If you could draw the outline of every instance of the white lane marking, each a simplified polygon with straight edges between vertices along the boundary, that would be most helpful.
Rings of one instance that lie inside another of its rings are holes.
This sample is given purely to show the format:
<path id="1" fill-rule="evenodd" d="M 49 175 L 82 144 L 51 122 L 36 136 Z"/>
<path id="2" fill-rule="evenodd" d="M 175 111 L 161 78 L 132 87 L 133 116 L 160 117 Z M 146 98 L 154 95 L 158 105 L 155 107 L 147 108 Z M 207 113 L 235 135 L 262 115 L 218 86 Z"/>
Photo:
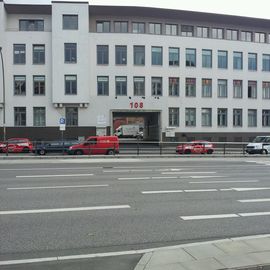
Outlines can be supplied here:
<path id="1" fill-rule="evenodd" d="M 182 190 L 163 190 L 161 191 L 143 191 L 140 193 L 145 194 L 156 194 L 171 193 L 181 193 L 184 191 Z"/>
<path id="2" fill-rule="evenodd" d="M 67 208 L 62 208 L 46 209 L 42 209 L 22 210 L 4 211 L 0 211 L 0 215 L 7 215 L 26 214 L 32 214 L 47 213 L 66 212 L 88 211 L 99 210 L 104 210 L 119 209 L 130 208 L 130 206 L 128 205 L 114 205 L 112 206 L 103 206 L 87 207 Z"/>
<path id="3" fill-rule="evenodd" d="M 149 177 L 135 177 L 131 178 L 118 178 L 118 180 L 147 180 L 151 178 Z"/>
<path id="4" fill-rule="evenodd" d="M 21 187 L 7 188 L 7 190 L 31 190 L 48 189 L 59 189 L 76 188 L 88 188 L 103 187 L 107 187 L 110 185 L 106 184 L 104 185 L 78 185 L 62 186 L 50 186 L 34 187 Z"/>
<path id="5" fill-rule="evenodd" d="M 220 191 L 232 191 L 232 189 L 230 188 L 223 188 L 225 189 L 220 189 Z"/>
<path id="6" fill-rule="evenodd" d="M 213 183 L 246 183 L 259 182 L 259 180 L 237 180 L 235 181 L 198 181 L 188 182 L 191 184 L 203 184 L 210 183 L 208 184 Z"/>
<path id="7" fill-rule="evenodd" d="M 190 178 L 198 179 L 203 178 L 224 178 L 228 176 L 190 176 Z"/>
<path id="8" fill-rule="evenodd" d="M 214 174 L 217 172 L 162 172 L 162 174 Z"/>
<path id="9" fill-rule="evenodd" d="M 229 218 L 240 217 L 236 214 L 221 214 L 219 215 L 204 215 L 188 216 L 181 216 L 180 218 L 186 221 L 191 220 L 197 220 L 212 219 L 216 219 Z"/>
<path id="10" fill-rule="evenodd" d="M 238 200 L 238 202 L 245 203 L 249 203 L 264 202 L 270 202 L 270 198 L 263 198 L 261 199 L 248 199 Z"/>
<path id="11" fill-rule="evenodd" d="M 270 212 L 255 212 L 253 213 L 239 213 L 239 216 L 244 217 L 248 217 L 259 216 L 263 216 L 270 215 Z"/>
<path id="12" fill-rule="evenodd" d="M 41 168 L 1 168 L 0 171 L 32 171 L 49 170 L 87 170 L 96 169 L 100 169 L 103 167 L 56 167 L 58 168 L 51 167 L 49 168 L 43 167 Z"/>
<path id="13" fill-rule="evenodd" d="M 216 189 L 199 189 L 197 190 L 185 190 L 183 191 L 188 193 L 189 192 L 208 192 L 219 191 Z"/>
<path id="14" fill-rule="evenodd" d="M 24 259 L 4 261 L 0 261 L 0 266 L 7 265 L 25 264 L 38 263 L 53 261 L 62 261 L 69 260 L 97 258 L 108 257 L 113 257 L 125 255 L 142 254 L 158 251 L 166 251 L 171 250 L 188 247 L 204 246 L 204 245 L 220 243 L 236 241 L 243 241 L 253 239 L 258 239 L 263 238 L 270 237 L 269 233 L 262 235 L 257 235 L 241 237 L 232 238 L 228 238 L 210 241 L 193 243 L 183 244 L 179 245 L 169 246 L 153 248 L 137 250 L 131 250 L 115 252 L 99 253 L 88 254 L 70 255 L 51 257 L 36 258 Z"/>
<path id="15" fill-rule="evenodd" d="M 93 176 L 93 174 L 63 174 L 59 175 L 32 175 L 24 176 L 26 175 L 22 176 L 16 176 L 16 178 L 44 178 L 59 177 L 80 177 Z"/>
<path id="16" fill-rule="evenodd" d="M 151 177 L 151 179 L 177 179 L 177 176 L 158 176 L 156 177 Z"/>
<path id="17" fill-rule="evenodd" d="M 255 188 L 257 187 L 251 188 L 236 188 L 232 187 L 231 189 L 235 191 L 240 191 L 238 192 L 247 191 L 255 191 L 266 190 L 270 190 L 270 187 L 261 187 Z"/>

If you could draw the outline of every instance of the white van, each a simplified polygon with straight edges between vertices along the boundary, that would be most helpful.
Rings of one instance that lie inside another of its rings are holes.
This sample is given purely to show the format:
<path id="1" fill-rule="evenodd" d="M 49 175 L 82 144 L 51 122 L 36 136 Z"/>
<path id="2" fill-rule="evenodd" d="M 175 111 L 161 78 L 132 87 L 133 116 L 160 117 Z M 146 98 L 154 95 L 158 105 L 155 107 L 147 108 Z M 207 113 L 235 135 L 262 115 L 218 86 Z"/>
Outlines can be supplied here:
<path id="1" fill-rule="evenodd" d="M 249 154 L 266 154 L 270 153 L 270 136 L 257 136 L 253 141 L 246 146 L 246 152 Z"/>

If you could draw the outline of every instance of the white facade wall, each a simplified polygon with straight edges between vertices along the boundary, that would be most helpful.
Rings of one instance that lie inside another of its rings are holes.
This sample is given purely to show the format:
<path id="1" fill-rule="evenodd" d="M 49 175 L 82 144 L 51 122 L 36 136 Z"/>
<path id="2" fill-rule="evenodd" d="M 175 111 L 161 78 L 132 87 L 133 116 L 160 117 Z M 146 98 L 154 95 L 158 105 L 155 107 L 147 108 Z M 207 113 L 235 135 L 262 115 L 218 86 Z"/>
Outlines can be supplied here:
<path id="1" fill-rule="evenodd" d="M 270 100 L 262 99 L 262 81 L 270 81 L 270 72 L 262 72 L 262 54 L 270 54 L 270 43 L 256 43 L 237 41 L 175 36 L 125 33 L 95 33 L 95 19 L 89 17 L 88 3 L 66 3 L 52 2 L 52 15 L 14 14 L 5 14 L 4 3 L 0 1 L 0 44 L 3 48 L 5 58 L 6 104 L 6 124 L 9 128 L 14 126 L 14 106 L 25 106 L 27 111 L 27 127 L 33 127 L 33 107 L 46 107 L 46 127 L 55 127 L 59 126 L 59 118 L 65 116 L 65 106 L 79 106 L 79 127 L 95 127 L 99 125 L 98 116 L 104 116 L 106 121 L 105 126 L 112 126 L 112 111 L 136 111 L 130 108 L 130 102 L 143 102 L 143 108 L 136 110 L 142 112 L 161 111 L 161 129 L 163 133 L 169 125 L 168 120 L 168 107 L 179 107 L 180 113 L 180 125 L 175 128 L 175 132 L 184 133 L 208 133 L 270 132 L 270 127 L 262 127 L 262 109 L 270 110 Z M 19 19 L 44 19 L 45 32 L 19 32 Z M 45 44 L 46 65 L 32 65 L 32 48 L 33 44 Z M 77 43 L 77 64 L 64 64 L 64 43 Z M 13 65 L 13 44 L 26 44 L 26 65 Z M 33 96 L 33 75 L 46 75 L 46 96 Z M 13 75 L 26 75 L 26 96 L 14 96 L 13 85 Z M 64 84 L 64 75 L 77 75 L 77 95 L 65 95 Z M 145 76 L 145 99 L 133 95 L 133 76 Z M 97 65 L 96 49 L 97 45 L 109 45 L 109 65 Z M 133 61 L 133 45 L 145 45 L 145 66 L 134 66 Z M 62 19 L 63 14 L 78 15 L 79 21 L 78 30 L 63 30 Z M 127 45 L 127 65 L 121 66 L 115 65 L 115 45 Z M 109 76 L 109 96 L 97 96 L 97 76 Z M 127 96 L 115 96 L 115 76 L 127 76 Z M 157 99 L 151 95 L 151 77 L 163 77 L 163 95 Z M 180 97 L 168 97 L 168 85 L 169 77 L 180 77 Z M 158 46 L 163 48 L 163 66 L 151 66 L 151 46 Z M 169 67 L 169 47 L 178 47 L 180 51 L 180 67 Z M 202 78 L 212 79 L 212 98 L 201 98 L 201 82 Z M 196 108 L 196 127 L 185 127 L 185 109 L 188 107 Z M 228 50 L 228 69 L 217 69 L 217 50 Z M 185 78 L 196 78 L 196 97 L 185 97 Z M 212 127 L 201 127 L 201 108 L 212 108 Z M 217 127 L 217 108 L 228 108 L 228 127 Z M 226 79 L 228 84 L 228 98 L 217 98 L 217 79 Z M 185 67 L 185 61 L 186 48 L 196 49 L 196 67 Z M 202 68 L 202 49 L 212 49 L 212 68 Z M 243 109 L 243 127 L 233 127 L 233 108 Z M 233 54 L 235 50 L 243 53 L 243 70 L 233 70 Z M 243 80 L 243 98 L 239 99 L 233 97 L 233 80 Z M 257 81 L 257 99 L 251 99 L 247 97 L 248 80 Z M 258 71 L 248 71 L 248 53 L 257 53 Z M 257 109 L 257 127 L 248 127 L 248 109 Z M 2 124 L 2 113 L 0 109 L 0 121 Z M 0 102 L 2 98 L 2 88 L 1 86 Z M 158 21 L 151 18 L 149 22 Z M 139 22 L 139 17 L 133 20 Z"/>

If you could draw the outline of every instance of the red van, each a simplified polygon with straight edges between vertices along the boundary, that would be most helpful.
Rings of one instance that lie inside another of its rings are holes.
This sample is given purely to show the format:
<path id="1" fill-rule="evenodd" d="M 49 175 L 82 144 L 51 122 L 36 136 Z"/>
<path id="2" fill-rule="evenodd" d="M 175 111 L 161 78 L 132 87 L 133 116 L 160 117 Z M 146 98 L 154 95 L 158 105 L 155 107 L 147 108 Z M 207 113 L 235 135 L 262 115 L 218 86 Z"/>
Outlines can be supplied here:
<path id="1" fill-rule="evenodd" d="M 117 136 L 90 136 L 83 142 L 82 143 L 70 146 L 68 150 L 68 154 L 81 155 L 85 154 L 88 155 L 99 155 L 97 154 L 104 155 L 113 155 L 117 153 L 119 153 L 119 140 Z"/>

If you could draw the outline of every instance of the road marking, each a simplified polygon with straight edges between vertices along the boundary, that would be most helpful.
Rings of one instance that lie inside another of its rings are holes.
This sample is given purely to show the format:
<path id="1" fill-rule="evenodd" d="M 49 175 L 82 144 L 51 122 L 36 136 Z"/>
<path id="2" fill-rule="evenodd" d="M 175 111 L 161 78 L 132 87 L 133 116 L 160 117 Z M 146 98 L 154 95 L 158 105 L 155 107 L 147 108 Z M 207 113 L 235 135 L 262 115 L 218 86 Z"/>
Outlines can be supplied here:
<path id="1" fill-rule="evenodd" d="M 270 202 L 270 198 L 263 198 L 261 199 L 250 199 L 238 200 L 238 202 L 245 203 L 249 203 L 264 202 Z"/>
<path id="2" fill-rule="evenodd" d="M 128 205 L 114 205 L 112 206 L 103 206 L 87 207 L 67 208 L 62 208 L 46 209 L 42 209 L 22 210 L 4 211 L 0 211 L 0 215 L 7 215 L 26 214 L 31 214 L 48 213 L 67 212 L 87 211 L 99 210 L 103 210 L 120 209 L 130 208 L 130 206 Z"/>
<path id="3" fill-rule="evenodd" d="M 34 263 L 38 263 L 54 261 L 62 261 L 82 259 L 100 258 L 109 257 L 114 257 L 118 256 L 127 255 L 143 254 L 158 251 L 168 251 L 176 249 L 190 247 L 194 247 L 198 246 L 202 247 L 205 245 L 230 242 L 235 241 L 243 241 L 247 240 L 265 238 L 270 236 L 268 233 L 263 235 L 258 235 L 241 237 L 233 238 L 228 238 L 216 240 L 203 242 L 191 243 L 178 245 L 161 247 L 144 249 L 136 250 L 131 250 L 114 252 L 100 253 L 87 254 L 71 255 L 60 256 L 50 257 L 37 258 L 23 259 L 3 261 L 0 261 L 0 266 L 8 265 L 29 264 Z"/>
<path id="4" fill-rule="evenodd" d="M 80 177 L 93 176 L 93 174 L 65 174 L 61 175 L 36 175 L 20 176 L 16 176 L 16 178 L 43 178 L 58 177 Z"/>
<path id="5" fill-rule="evenodd" d="M 155 177 L 151 177 L 151 179 L 176 179 L 179 177 L 175 176 L 159 176 Z"/>
<path id="6" fill-rule="evenodd" d="M 236 214 L 221 214 L 219 215 L 205 215 L 189 216 L 181 216 L 180 218 L 186 221 L 191 220 L 196 220 L 213 219 L 218 219 L 229 218 L 240 217 Z"/>
<path id="7" fill-rule="evenodd" d="M 75 188 L 89 188 L 102 187 L 106 187 L 110 186 L 106 184 L 104 185 L 82 185 L 60 186 L 50 186 L 34 187 L 19 187 L 11 188 L 7 188 L 7 190 L 31 190 L 48 189 L 58 189 Z"/>
<path id="8" fill-rule="evenodd" d="M 230 188 L 223 188 L 225 189 L 220 189 L 220 191 L 232 191 L 232 189 Z"/>
<path id="9" fill-rule="evenodd" d="M 86 167 L 56 167 L 58 168 L 50 167 L 43 167 L 41 168 L 1 168 L 0 171 L 32 171 L 49 170 L 87 170 L 96 169 L 100 169 L 103 167 L 90 167 L 92 168 Z"/>
<path id="10" fill-rule="evenodd" d="M 259 216 L 263 216 L 270 215 L 270 212 L 255 212 L 253 213 L 239 213 L 239 216 L 244 217 L 248 217 Z"/>
<path id="11" fill-rule="evenodd" d="M 151 178 L 149 177 L 134 177 L 130 178 L 116 178 L 119 180 L 147 180 Z"/>
<path id="12" fill-rule="evenodd" d="M 213 183 L 246 183 L 259 182 L 259 180 L 242 180 L 244 181 L 240 180 L 239 181 L 237 180 L 235 181 L 198 181 L 188 182 L 191 184 L 203 184 L 210 183 L 208 184 Z"/>
<path id="13" fill-rule="evenodd" d="M 162 191 L 143 191 L 140 193 L 145 194 L 156 194 L 171 193 L 181 193 L 184 191 L 182 190 L 164 190 Z"/>
<path id="14" fill-rule="evenodd" d="M 270 187 L 262 187 L 254 188 L 256 187 L 252 188 L 235 188 L 233 187 L 230 189 L 241 192 L 244 191 L 253 191 L 266 190 L 270 190 Z"/>
<path id="15" fill-rule="evenodd" d="M 188 193 L 189 192 L 208 192 L 219 191 L 216 189 L 199 189 L 197 190 L 185 190 L 183 191 Z"/>
<path id="16" fill-rule="evenodd" d="M 210 176 L 204 176 L 206 175 L 202 176 L 190 176 L 190 178 L 198 179 L 203 178 L 224 178 L 228 176 L 212 176 L 214 175 Z"/>
<path id="17" fill-rule="evenodd" d="M 217 172 L 185 172 L 181 171 L 183 172 L 162 172 L 162 174 L 214 174 Z"/>

